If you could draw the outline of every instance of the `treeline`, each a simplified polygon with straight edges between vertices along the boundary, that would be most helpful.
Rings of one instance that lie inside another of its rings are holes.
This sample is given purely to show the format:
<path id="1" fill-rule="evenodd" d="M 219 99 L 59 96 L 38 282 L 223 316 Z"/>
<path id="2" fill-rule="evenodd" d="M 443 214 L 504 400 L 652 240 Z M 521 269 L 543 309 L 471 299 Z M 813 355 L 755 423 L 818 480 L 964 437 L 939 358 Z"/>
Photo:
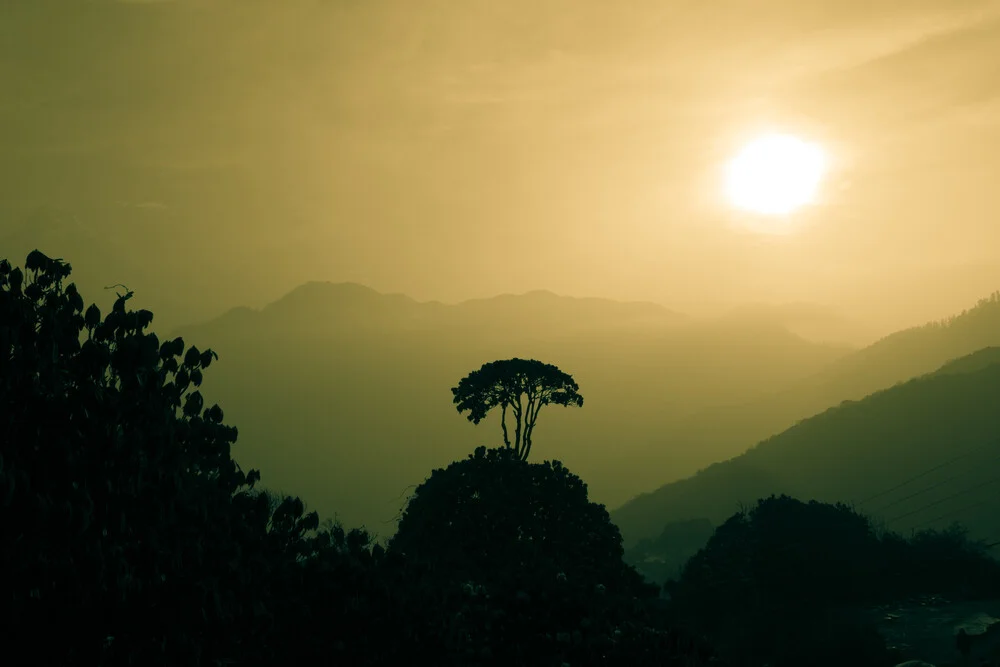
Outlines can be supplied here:
<path id="1" fill-rule="evenodd" d="M 341 663 L 355 665 L 707 665 L 711 651 L 693 634 L 669 629 L 657 604 L 658 591 L 622 561 L 621 536 L 602 506 L 588 502 L 585 484 L 558 463 L 530 464 L 513 458 L 507 450 L 482 450 L 433 474 L 414 493 L 393 539 L 385 549 L 364 532 L 321 521 L 296 497 L 277 498 L 261 489 L 258 470 L 242 471 L 230 455 L 238 430 L 226 424 L 220 406 L 207 406 L 198 388 L 217 355 L 147 332 L 153 313 L 126 308 L 132 294 L 123 290 L 107 315 L 85 303 L 73 284 L 64 285 L 71 266 L 34 251 L 21 269 L 0 261 L 0 611 L 5 655 L 21 665 L 276 665 Z"/>

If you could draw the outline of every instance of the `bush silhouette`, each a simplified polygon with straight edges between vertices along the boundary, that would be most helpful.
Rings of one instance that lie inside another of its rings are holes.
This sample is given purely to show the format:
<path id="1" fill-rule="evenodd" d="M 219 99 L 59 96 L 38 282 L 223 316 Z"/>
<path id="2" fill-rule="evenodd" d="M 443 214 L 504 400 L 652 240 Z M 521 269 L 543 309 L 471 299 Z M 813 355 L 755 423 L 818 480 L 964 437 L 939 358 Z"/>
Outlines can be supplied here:
<path id="1" fill-rule="evenodd" d="M 626 664 L 674 664 L 669 660 L 683 654 L 693 661 L 704 647 L 690 637 L 655 628 L 649 608 L 658 592 L 622 561 L 621 535 L 603 506 L 588 501 L 586 485 L 558 461 L 533 464 L 522 461 L 514 449 L 480 447 L 467 459 L 435 472 L 414 491 L 388 550 L 405 558 L 413 578 L 422 582 L 440 602 L 432 618 L 449 618 L 447 635 L 438 635 L 437 652 L 455 657 L 455 664 Z"/>
<path id="2" fill-rule="evenodd" d="M 1000 564 L 987 556 L 980 545 L 968 541 L 960 528 L 919 533 L 908 541 L 892 533 L 879 534 L 868 519 L 847 505 L 800 501 L 786 496 L 771 496 L 734 515 L 716 530 L 706 546 L 687 562 L 679 580 L 666 582 L 672 615 L 696 630 L 707 634 L 716 648 L 735 665 L 797 665 L 884 664 L 891 658 L 874 627 L 866 626 L 858 612 L 867 607 L 921 594 L 996 594 Z"/>

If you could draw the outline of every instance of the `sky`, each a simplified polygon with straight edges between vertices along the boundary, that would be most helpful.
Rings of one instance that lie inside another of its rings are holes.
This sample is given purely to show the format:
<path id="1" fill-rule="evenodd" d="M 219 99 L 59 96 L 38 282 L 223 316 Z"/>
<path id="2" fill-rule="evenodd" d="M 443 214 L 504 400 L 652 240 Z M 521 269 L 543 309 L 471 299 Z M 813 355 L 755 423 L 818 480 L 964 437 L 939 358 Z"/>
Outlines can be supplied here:
<path id="1" fill-rule="evenodd" d="M 29 224 L 33 210 L 51 208 L 71 217 L 134 262 L 176 286 L 177 298 L 201 304 L 204 316 L 238 305 L 261 306 L 309 280 L 355 281 L 382 291 L 447 302 L 544 288 L 565 295 L 655 301 L 686 313 L 707 313 L 745 303 L 822 303 L 883 333 L 958 312 L 1000 287 L 1000 154 L 1000 2 L 983 0 L 847 0 L 803 3 L 796 0 L 626 0 L 51 0 L 5 0 L 0 9 L 0 240 Z M 823 146 L 829 164 L 815 203 L 791 214 L 786 234 L 761 233 L 758 219 L 730 207 L 721 188 L 725 163 L 752 139 L 768 132 L 791 133 Z M 86 263 L 91 250 L 83 248 L 67 258 Z"/>

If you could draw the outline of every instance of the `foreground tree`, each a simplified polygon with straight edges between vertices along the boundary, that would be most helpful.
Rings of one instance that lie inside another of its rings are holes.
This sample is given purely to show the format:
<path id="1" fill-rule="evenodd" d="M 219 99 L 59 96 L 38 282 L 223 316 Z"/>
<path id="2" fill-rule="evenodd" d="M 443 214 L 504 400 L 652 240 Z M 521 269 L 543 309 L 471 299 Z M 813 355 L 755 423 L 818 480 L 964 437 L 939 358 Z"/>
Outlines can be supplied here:
<path id="1" fill-rule="evenodd" d="M 238 430 L 225 424 L 219 405 L 206 406 L 198 387 L 216 354 L 188 346 L 179 338 L 162 343 L 148 329 L 153 313 L 126 309 L 131 292 L 121 293 L 105 318 L 94 304 L 87 309 L 74 284 L 63 285 L 72 268 L 35 250 L 26 257 L 24 271 L 0 260 L 0 587 L 4 592 L 0 613 L 8 621 L 2 630 L 6 654 L 21 656 L 23 664 L 96 665 L 100 664 L 197 665 L 229 660 L 258 665 L 274 657 L 275 611 L 288 597 L 278 585 L 296 574 L 319 520 L 292 497 L 275 504 L 253 488 L 260 475 L 255 471 L 244 474 L 230 457 Z"/>
<path id="2" fill-rule="evenodd" d="M 457 386 L 451 389 L 459 413 L 469 411 L 468 420 L 477 425 L 494 407 L 501 406 L 501 424 L 505 446 L 514 450 L 520 460 L 526 460 L 531 450 L 533 433 L 541 407 L 550 404 L 565 406 L 575 405 L 582 408 L 584 398 L 578 393 L 579 387 L 572 377 L 555 366 L 538 361 L 515 358 L 487 363 L 461 380 Z M 508 407 L 515 418 L 514 441 L 510 440 L 507 419 Z"/>
<path id="3" fill-rule="evenodd" d="M 587 500 L 587 485 L 557 461 L 534 464 L 523 463 L 512 448 L 479 449 L 467 459 L 434 472 L 412 495 L 387 552 L 404 560 L 411 580 L 424 589 L 417 597 L 425 605 L 420 647 L 435 664 L 474 665 L 698 665 L 708 658 L 708 650 L 693 637 L 659 626 L 654 615 L 658 591 L 622 560 L 622 537 L 603 506 Z"/>
<path id="4" fill-rule="evenodd" d="M 28 644 L 22 650 L 8 644 L 7 651 L 51 664 L 96 664 L 100 661 L 152 660 L 149 664 L 178 663 L 198 664 L 216 638 L 207 635 L 238 616 L 238 601 L 221 594 L 218 583 L 237 575 L 226 559 L 211 557 L 231 550 L 233 495 L 253 485 L 258 473 L 243 474 L 229 456 L 237 429 L 224 425 L 219 406 L 206 407 L 198 386 L 215 353 L 185 346 L 181 338 L 162 343 L 146 330 L 152 319 L 151 311 L 127 311 L 125 305 L 132 293 L 121 294 L 105 319 L 94 304 L 84 312 L 82 298 L 73 284 L 63 285 L 72 268 L 35 250 L 26 257 L 25 271 L 0 261 L 0 480 L 0 586 L 5 592 L 4 617 L 16 620 L 14 642 Z M 38 628 L 60 626 L 58 641 L 32 642 Z"/>

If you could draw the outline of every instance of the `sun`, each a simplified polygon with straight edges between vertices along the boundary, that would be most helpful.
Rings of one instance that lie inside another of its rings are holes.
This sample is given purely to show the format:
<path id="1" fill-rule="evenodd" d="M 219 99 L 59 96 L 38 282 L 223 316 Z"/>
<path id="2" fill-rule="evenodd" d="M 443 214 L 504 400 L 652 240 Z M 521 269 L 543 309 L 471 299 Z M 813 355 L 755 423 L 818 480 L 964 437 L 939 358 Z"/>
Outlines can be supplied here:
<path id="1" fill-rule="evenodd" d="M 775 134 L 761 137 L 748 144 L 729 162 L 726 174 L 726 192 L 732 204 L 738 208 L 759 214 L 771 216 L 785 216 L 814 200 L 825 169 L 826 158 L 823 151 L 818 145 L 804 141 L 792 135 Z"/>

